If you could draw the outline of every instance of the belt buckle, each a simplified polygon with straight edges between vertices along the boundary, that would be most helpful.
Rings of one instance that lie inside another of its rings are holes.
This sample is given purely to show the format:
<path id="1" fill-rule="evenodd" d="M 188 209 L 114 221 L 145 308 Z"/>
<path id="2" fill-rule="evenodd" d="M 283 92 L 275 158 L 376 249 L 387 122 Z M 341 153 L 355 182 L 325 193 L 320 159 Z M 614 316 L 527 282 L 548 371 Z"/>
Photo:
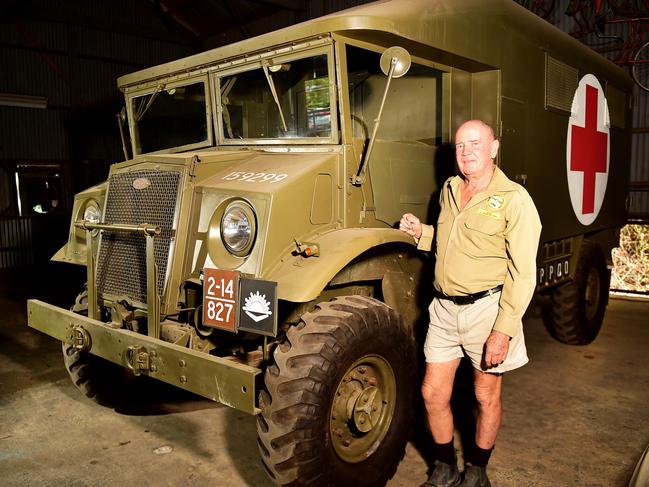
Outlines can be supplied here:
<path id="1" fill-rule="evenodd" d="M 466 305 L 475 303 L 475 299 L 472 296 L 469 295 L 465 296 L 451 296 L 452 301 L 457 305 Z"/>

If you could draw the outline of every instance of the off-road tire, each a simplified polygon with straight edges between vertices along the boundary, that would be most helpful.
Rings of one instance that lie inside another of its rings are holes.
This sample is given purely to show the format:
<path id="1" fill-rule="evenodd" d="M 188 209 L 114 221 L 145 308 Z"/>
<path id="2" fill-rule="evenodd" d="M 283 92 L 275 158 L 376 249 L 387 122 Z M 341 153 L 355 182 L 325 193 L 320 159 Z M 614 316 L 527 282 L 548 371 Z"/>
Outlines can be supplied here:
<path id="1" fill-rule="evenodd" d="M 584 345 L 592 342 L 600 331 L 608 299 L 610 276 L 607 269 L 605 257 L 599 245 L 584 239 L 581 250 L 574 281 L 563 284 L 552 290 L 550 294 L 550 303 L 544 307 L 544 321 L 551 335 L 560 342 L 572 345 Z"/>
<path id="2" fill-rule="evenodd" d="M 132 387 L 134 377 L 129 377 L 123 367 L 89 353 L 79 351 L 70 345 L 62 342 L 62 348 L 64 364 L 72 382 L 86 397 L 97 403 L 107 407 L 115 407 L 121 405 Z M 71 307 L 71 311 L 87 316 L 88 298 L 87 290 L 85 287 L 75 300 L 75 304 Z"/>
<path id="3" fill-rule="evenodd" d="M 289 329 L 286 338 L 273 352 L 273 362 L 265 372 L 265 390 L 260 391 L 259 404 L 262 410 L 257 422 L 258 444 L 263 462 L 274 483 L 283 486 L 382 486 L 393 476 L 403 455 L 410 433 L 417 373 L 415 340 L 395 310 L 376 299 L 362 296 L 345 296 L 320 304 L 314 310 L 303 315 L 299 324 Z"/>

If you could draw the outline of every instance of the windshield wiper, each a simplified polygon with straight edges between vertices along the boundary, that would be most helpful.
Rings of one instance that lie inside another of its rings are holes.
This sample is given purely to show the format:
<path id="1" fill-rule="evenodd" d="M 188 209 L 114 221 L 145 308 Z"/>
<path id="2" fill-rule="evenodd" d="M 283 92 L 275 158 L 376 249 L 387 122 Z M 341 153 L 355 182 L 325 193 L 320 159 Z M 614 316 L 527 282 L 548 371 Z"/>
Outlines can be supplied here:
<path id="1" fill-rule="evenodd" d="M 229 138 L 233 138 L 233 134 L 231 120 L 228 108 L 229 101 L 228 96 L 235 83 L 237 80 L 237 76 L 234 76 L 226 81 L 221 91 L 221 104 L 222 108 L 223 118 Z"/>
<path id="2" fill-rule="evenodd" d="M 142 102 L 138 107 L 137 113 L 135 115 L 135 122 L 139 122 L 149 108 L 157 97 L 160 92 L 164 89 L 165 85 L 163 84 L 159 84 L 156 89 L 154 93 L 151 94 L 146 104 L 142 100 Z"/>
<path id="3" fill-rule="evenodd" d="M 274 83 L 268 68 L 269 64 L 267 61 L 262 61 L 262 66 L 263 70 L 268 82 L 270 89 L 279 112 L 284 132 L 288 131 L 284 116 L 282 109 L 275 87 Z"/>

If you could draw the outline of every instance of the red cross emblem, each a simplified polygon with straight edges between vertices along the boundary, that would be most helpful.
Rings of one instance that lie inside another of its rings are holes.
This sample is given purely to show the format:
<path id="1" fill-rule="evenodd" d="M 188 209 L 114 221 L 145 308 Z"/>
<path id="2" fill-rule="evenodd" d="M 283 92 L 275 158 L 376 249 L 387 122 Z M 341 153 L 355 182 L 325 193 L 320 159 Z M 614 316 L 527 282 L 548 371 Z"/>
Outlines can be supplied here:
<path id="1" fill-rule="evenodd" d="M 586 75 L 582 79 L 574 96 L 571 115 L 568 130 L 567 167 L 569 188 L 572 205 L 578 219 L 583 225 L 588 225 L 594 221 L 602 205 L 608 176 L 609 154 L 609 134 L 608 109 L 605 96 L 600 84 L 593 75 Z"/>

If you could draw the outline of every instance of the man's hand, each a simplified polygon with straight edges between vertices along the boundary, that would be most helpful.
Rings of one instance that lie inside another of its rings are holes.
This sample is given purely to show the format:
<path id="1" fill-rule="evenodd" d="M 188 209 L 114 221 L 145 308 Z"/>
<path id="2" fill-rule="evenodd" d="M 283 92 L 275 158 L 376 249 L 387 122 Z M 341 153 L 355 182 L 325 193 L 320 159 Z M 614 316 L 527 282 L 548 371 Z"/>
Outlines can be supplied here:
<path id="1" fill-rule="evenodd" d="M 501 332 L 493 330 L 487 340 L 485 347 L 485 365 L 487 369 L 498 366 L 506 359 L 508 351 L 510 338 L 509 336 Z"/>
<path id="2" fill-rule="evenodd" d="M 399 229 L 405 233 L 415 238 L 420 238 L 422 233 L 422 228 L 421 221 L 415 216 L 410 213 L 403 214 L 401 221 L 400 219 Z"/>

